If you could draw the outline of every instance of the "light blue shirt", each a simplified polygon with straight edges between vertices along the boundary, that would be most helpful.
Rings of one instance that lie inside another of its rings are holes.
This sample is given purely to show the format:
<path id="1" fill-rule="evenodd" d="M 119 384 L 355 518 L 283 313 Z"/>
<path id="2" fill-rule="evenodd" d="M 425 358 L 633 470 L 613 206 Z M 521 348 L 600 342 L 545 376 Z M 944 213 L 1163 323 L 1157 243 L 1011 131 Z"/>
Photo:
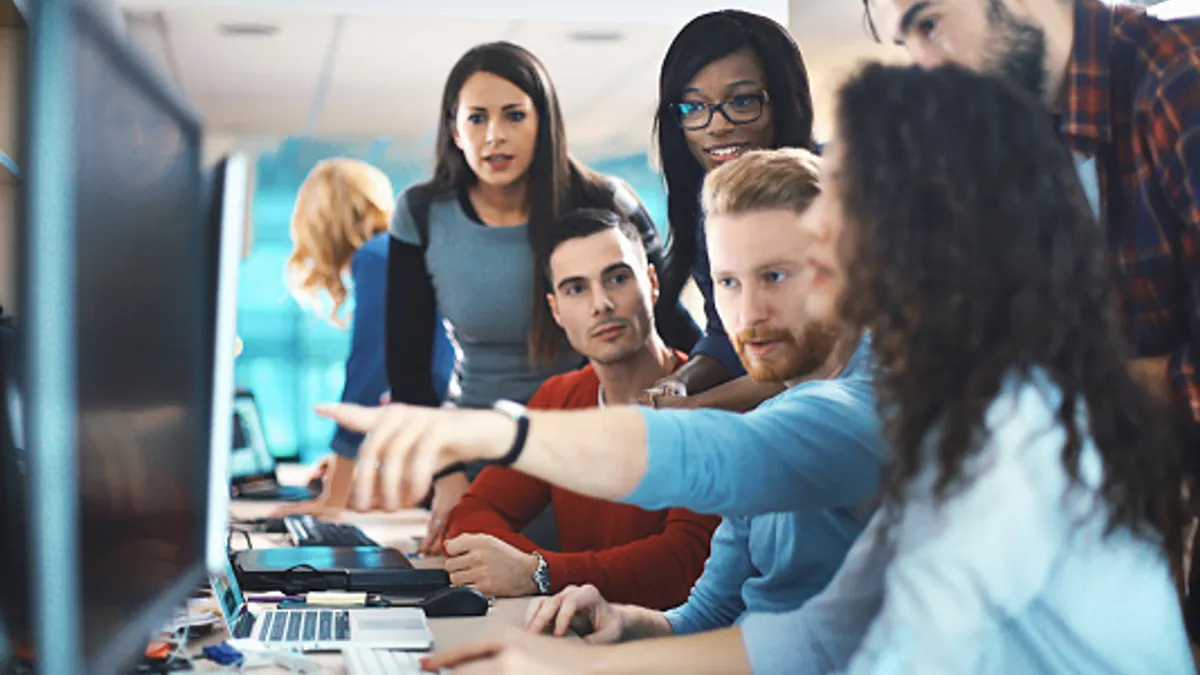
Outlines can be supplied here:
<path id="1" fill-rule="evenodd" d="M 1080 458 L 1080 484 L 1071 488 L 1061 461 L 1065 433 L 1055 417 L 1060 393 L 1043 376 L 1035 376 L 1030 383 L 1012 379 L 987 411 L 990 441 L 966 466 L 973 479 L 966 488 L 936 506 L 932 498 L 933 467 L 917 477 L 897 523 L 885 534 L 881 513 L 872 521 L 827 589 L 799 610 L 784 614 L 755 614 L 742 623 L 743 641 L 756 675 L 825 673 L 955 675 L 1061 674 L 1178 675 L 1195 673 L 1168 563 L 1158 543 L 1123 529 L 1104 535 L 1108 514 L 1096 491 L 1104 472 L 1094 445 L 1086 440 Z"/>
<path id="2" fill-rule="evenodd" d="M 820 469 L 860 479 L 851 492 L 833 495 L 827 507 L 746 517 L 727 516 L 714 534 L 710 556 L 686 603 L 665 614 L 678 636 L 735 625 L 746 612 L 781 612 L 795 609 L 821 591 L 834 576 L 865 523 L 868 509 L 853 497 L 872 497 L 882 466 L 882 444 L 866 352 L 863 348 L 837 378 L 829 381 L 802 383 L 769 400 L 744 417 L 763 432 L 761 437 L 748 436 L 726 448 L 738 455 L 741 443 L 760 442 L 775 444 L 781 453 L 824 457 L 835 464 Z M 797 446 L 793 431 L 813 428 L 803 444 Z M 821 432 L 836 427 L 840 433 L 828 436 Z M 714 435 L 710 443 L 724 444 L 725 440 Z"/>
<path id="3" fill-rule="evenodd" d="M 649 449 L 645 475 L 624 501 L 649 510 L 676 507 L 725 516 L 754 516 L 772 512 L 839 508 L 857 508 L 875 497 L 879 486 L 879 472 L 860 470 L 865 466 L 881 464 L 885 447 L 877 416 L 861 419 L 845 413 L 848 407 L 858 408 L 867 400 L 874 411 L 875 395 L 870 376 L 872 367 L 867 339 L 862 340 L 838 379 L 803 383 L 805 395 L 786 397 L 773 407 L 740 414 L 716 410 L 661 410 L 638 408 L 646 423 Z M 858 420 L 860 424 L 847 424 L 848 420 Z"/>

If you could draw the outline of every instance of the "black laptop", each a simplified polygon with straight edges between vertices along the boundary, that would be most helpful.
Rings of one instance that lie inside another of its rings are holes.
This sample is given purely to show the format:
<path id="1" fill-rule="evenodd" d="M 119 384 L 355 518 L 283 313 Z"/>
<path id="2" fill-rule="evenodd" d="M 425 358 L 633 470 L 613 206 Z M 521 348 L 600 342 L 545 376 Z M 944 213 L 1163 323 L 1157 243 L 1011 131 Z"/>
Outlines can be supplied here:
<path id="1" fill-rule="evenodd" d="M 449 576 L 443 569 L 416 569 L 397 549 L 374 547 L 296 547 L 292 548 L 256 548 L 236 552 L 231 558 L 238 580 L 245 589 L 253 591 L 279 591 L 290 594 L 329 590 L 362 592 L 419 597 L 450 585 Z"/>
<path id="2" fill-rule="evenodd" d="M 304 501 L 318 496 L 320 492 L 320 482 L 304 486 L 280 485 L 276 472 L 276 461 L 267 444 L 261 413 L 253 393 L 242 388 L 235 393 L 232 448 L 229 460 L 231 496 L 235 498 L 280 501 Z"/>

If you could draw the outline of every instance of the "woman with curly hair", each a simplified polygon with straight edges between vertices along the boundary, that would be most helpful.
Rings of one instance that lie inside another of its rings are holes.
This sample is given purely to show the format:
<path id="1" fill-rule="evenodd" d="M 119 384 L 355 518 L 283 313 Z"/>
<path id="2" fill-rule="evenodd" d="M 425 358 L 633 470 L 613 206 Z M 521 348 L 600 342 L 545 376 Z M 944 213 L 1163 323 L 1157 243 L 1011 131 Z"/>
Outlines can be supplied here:
<path id="1" fill-rule="evenodd" d="M 1031 97 L 1001 81 L 948 66 L 929 71 L 871 65 L 840 92 L 837 141 L 827 150 L 823 193 L 811 229 L 818 239 L 810 248 L 810 315 L 833 315 L 872 334 L 878 365 L 879 410 L 895 454 L 885 486 L 879 530 L 874 534 L 889 553 L 881 607 L 852 662 L 849 672 L 1044 673 L 1050 672 L 1191 673 L 1193 669 L 1169 563 L 1181 549 L 1182 513 L 1178 486 L 1180 446 L 1165 411 L 1133 377 L 1117 316 L 1113 279 L 1103 240 L 1068 152 Z"/>

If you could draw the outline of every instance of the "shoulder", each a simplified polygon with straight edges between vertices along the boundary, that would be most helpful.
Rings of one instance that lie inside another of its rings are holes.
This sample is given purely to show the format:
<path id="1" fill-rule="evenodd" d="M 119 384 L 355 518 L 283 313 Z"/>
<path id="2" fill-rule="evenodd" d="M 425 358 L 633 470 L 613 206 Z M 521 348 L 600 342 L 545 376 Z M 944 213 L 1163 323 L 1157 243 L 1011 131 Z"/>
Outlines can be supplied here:
<path id="1" fill-rule="evenodd" d="M 1003 454 L 1012 453 L 1026 454 L 1020 448 L 1042 445 L 1045 436 L 1062 432 L 1058 412 L 1062 399 L 1062 391 L 1042 369 L 1035 369 L 1026 374 L 1013 373 L 1007 377 L 997 396 L 989 405 L 984 416 L 985 424 L 993 441 L 990 445 Z"/>
<path id="2" fill-rule="evenodd" d="M 386 260 L 388 253 L 388 233 L 378 233 L 361 246 L 354 256 L 354 261 L 363 260 Z"/>
<path id="3" fill-rule="evenodd" d="M 750 422 L 785 428 L 791 433 L 806 437 L 817 436 L 853 440 L 882 453 L 882 426 L 876 407 L 875 391 L 870 379 L 851 377 L 801 383 L 768 400 L 743 416 Z"/>
<path id="4" fill-rule="evenodd" d="M 1140 103 L 1149 104 L 1159 102 L 1171 105 L 1180 110 L 1200 105 L 1200 19 L 1159 20 L 1136 10 L 1117 13 L 1114 30 L 1119 40 L 1136 50 L 1138 67 L 1132 74 L 1135 78 L 1129 83 Z"/>
<path id="5" fill-rule="evenodd" d="M 851 377 L 804 382 L 790 388 L 764 403 L 758 410 L 769 410 L 777 408 L 792 410 L 809 415 L 822 415 L 832 413 L 857 416 L 867 414 L 874 418 L 875 394 L 873 382 L 867 377 Z"/>
<path id="6" fill-rule="evenodd" d="M 548 378 L 529 400 L 529 408 L 553 409 L 593 407 L 598 403 L 599 380 L 590 364 L 582 368 Z"/>
<path id="7" fill-rule="evenodd" d="M 421 245 L 421 238 L 413 213 L 424 211 L 427 224 L 447 218 L 454 213 L 462 217 L 461 209 L 457 205 L 457 201 L 453 195 L 445 196 L 441 195 L 431 196 L 424 184 L 416 184 L 401 191 L 397 197 L 389 228 L 391 236 L 406 244 Z M 456 210 L 448 213 L 447 206 Z"/>
<path id="8" fill-rule="evenodd" d="M 375 270 L 385 270 L 388 257 L 389 237 L 388 233 L 380 233 L 371 238 L 356 251 L 351 260 L 351 271 L 358 284 L 359 277 L 370 274 Z"/>

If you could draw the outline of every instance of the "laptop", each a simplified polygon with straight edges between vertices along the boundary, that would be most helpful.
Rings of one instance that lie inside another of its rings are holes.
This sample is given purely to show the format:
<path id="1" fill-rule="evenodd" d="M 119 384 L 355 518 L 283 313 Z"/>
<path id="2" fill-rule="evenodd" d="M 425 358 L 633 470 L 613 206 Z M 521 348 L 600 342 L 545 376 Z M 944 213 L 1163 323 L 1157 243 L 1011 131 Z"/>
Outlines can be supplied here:
<path id="1" fill-rule="evenodd" d="M 210 574 L 210 584 L 220 604 L 233 648 L 245 651 L 282 648 L 309 651 L 339 651 L 347 648 L 392 649 L 427 651 L 433 647 L 433 637 L 422 609 L 410 607 L 346 609 L 330 608 L 313 608 L 265 611 L 256 614 L 250 610 L 239 586 L 231 564 L 226 563 L 224 571 Z"/>
<path id="2" fill-rule="evenodd" d="M 450 585 L 448 574 L 441 568 L 414 568 L 403 554 L 392 548 L 366 547 L 285 547 L 281 548 L 256 548 L 236 552 L 230 560 L 243 586 L 252 591 L 280 591 L 290 594 L 329 590 L 358 591 L 420 597 Z"/>
<path id="3" fill-rule="evenodd" d="M 276 472 L 276 462 L 267 444 L 259 407 L 253 393 L 240 388 L 235 394 L 233 408 L 232 451 L 228 455 L 230 495 L 235 498 L 280 501 L 304 501 L 317 497 L 320 492 L 320 485 L 296 486 L 280 485 Z"/>

